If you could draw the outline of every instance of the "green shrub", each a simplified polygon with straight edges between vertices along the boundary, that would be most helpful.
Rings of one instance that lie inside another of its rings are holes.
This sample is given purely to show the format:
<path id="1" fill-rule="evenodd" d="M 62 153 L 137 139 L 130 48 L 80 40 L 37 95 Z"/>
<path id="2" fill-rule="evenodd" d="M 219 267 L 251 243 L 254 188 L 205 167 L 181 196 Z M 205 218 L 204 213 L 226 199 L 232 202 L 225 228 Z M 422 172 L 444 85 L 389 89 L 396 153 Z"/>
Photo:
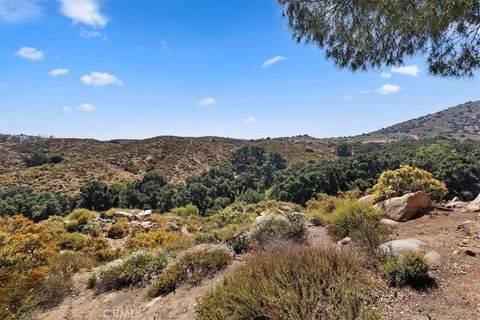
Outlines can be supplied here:
<path id="1" fill-rule="evenodd" d="M 200 300 L 197 306 L 197 316 L 199 320 L 207 319 L 212 320 L 219 319 L 292 319 L 296 320 L 309 319 L 366 319 L 380 319 L 378 312 L 371 307 L 366 299 L 369 287 L 368 276 L 363 273 L 353 256 L 341 251 L 302 247 L 304 248 L 291 248 L 272 252 L 255 257 L 226 277 L 224 281 Z"/>
<path id="2" fill-rule="evenodd" d="M 305 225 L 302 223 L 291 222 L 282 216 L 274 215 L 264 217 L 255 223 L 252 228 L 249 236 L 251 241 L 264 248 L 280 245 L 286 242 L 296 242 L 301 243 L 306 240 L 307 231 Z"/>
<path id="3" fill-rule="evenodd" d="M 428 260 L 424 257 L 422 253 L 413 251 L 406 251 L 401 257 L 397 257 L 390 255 L 384 258 L 379 265 L 379 271 L 382 277 L 386 279 L 389 284 L 393 286 L 417 285 L 428 278 L 429 264 Z"/>
<path id="4" fill-rule="evenodd" d="M 77 220 L 79 224 L 86 224 L 88 221 L 96 216 L 96 212 L 86 209 L 82 208 L 78 208 L 74 210 L 67 216 L 68 221 L 69 220 Z"/>
<path id="5" fill-rule="evenodd" d="M 199 215 L 199 210 L 195 205 L 191 204 L 187 204 L 186 206 L 182 207 L 178 207 L 171 210 L 171 214 L 178 216 L 184 217 L 197 216 Z"/>
<path id="6" fill-rule="evenodd" d="M 191 285 L 197 285 L 206 277 L 212 276 L 219 271 L 225 268 L 233 260 L 233 253 L 226 246 L 220 245 L 209 245 L 203 244 L 191 248 L 183 252 L 166 268 L 165 272 L 158 277 L 148 291 L 148 296 L 153 297 L 167 294 L 175 290 L 176 287 L 184 283 Z"/>
<path id="7" fill-rule="evenodd" d="M 96 292 L 99 293 L 110 291 L 132 286 L 142 286 L 147 284 L 156 276 L 160 274 L 167 264 L 167 258 L 162 252 L 140 252 L 132 255 L 119 264 L 115 264 L 111 266 L 107 266 L 97 274 L 92 275 L 88 285 L 94 287 Z"/>
<path id="8" fill-rule="evenodd" d="M 381 218 L 381 213 L 370 205 L 362 202 L 352 201 L 345 201 L 335 209 L 327 218 L 334 227 L 335 236 L 339 240 L 346 237 L 350 237 L 361 245 L 370 253 L 374 253 L 376 249 L 385 239 L 389 232 L 388 228 L 380 222 Z"/>
<path id="9" fill-rule="evenodd" d="M 129 227 L 128 222 L 127 222 L 120 220 L 115 223 L 109 226 L 107 233 L 108 237 L 114 239 L 121 239 L 128 235 L 129 231 Z"/>
<path id="10" fill-rule="evenodd" d="M 432 174 L 427 171 L 421 169 L 408 166 L 402 166 L 401 169 L 384 171 L 380 176 L 377 183 L 372 189 L 377 202 L 388 198 L 401 196 L 407 193 L 419 191 L 425 191 L 434 200 L 440 201 L 448 192 L 446 186 L 440 181 L 435 179 Z"/>
<path id="11" fill-rule="evenodd" d="M 246 233 L 241 233 L 239 234 L 234 236 L 226 241 L 226 245 L 232 249 L 235 253 L 236 254 L 241 254 L 247 252 L 249 248 L 250 243 L 250 239 Z"/>
<path id="12" fill-rule="evenodd" d="M 216 233 L 209 231 L 200 231 L 202 232 L 197 232 L 195 235 L 195 242 L 196 244 L 211 243 L 216 244 L 221 242 L 221 240 Z"/>
<path id="13" fill-rule="evenodd" d="M 263 194 L 251 189 L 249 189 L 237 197 L 236 200 L 244 202 L 248 204 L 253 204 L 261 202 L 263 199 L 264 201 L 264 196 Z"/>

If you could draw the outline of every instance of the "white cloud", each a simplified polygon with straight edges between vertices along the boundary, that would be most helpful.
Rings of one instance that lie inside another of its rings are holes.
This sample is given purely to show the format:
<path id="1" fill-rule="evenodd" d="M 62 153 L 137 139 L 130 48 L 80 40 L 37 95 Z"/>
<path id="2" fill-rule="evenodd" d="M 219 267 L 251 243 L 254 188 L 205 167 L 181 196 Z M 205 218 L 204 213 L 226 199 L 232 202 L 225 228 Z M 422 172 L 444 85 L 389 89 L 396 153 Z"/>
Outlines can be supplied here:
<path id="1" fill-rule="evenodd" d="M 350 101 L 348 100 L 353 100 L 353 96 L 351 95 L 346 95 L 344 96 L 344 100 Z"/>
<path id="2" fill-rule="evenodd" d="M 40 4 L 40 0 L 0 0 L 0 20 L 8 22 L 16 22 L 24 20 L 33 19 L 41 16 L 43 12 L 43 8 Z"/>
<path id="3" fill-rule="evenodd" d="M 89 104 L 82 104 L 79 106 L 79 110 L 86 112 L 90 112 L 95 110 L 97 108 L 93 105 Z"/>
<path id="4" fill-rule="evenodd" d="M 363 94 L 368 94 L 372 93 L 372 90 L 371 89 L 367 89 L 365 90 L 361 90 L 360 93 Z"/>
<path id="5" fill-rule="evenodd" d="M 208 97 L 203 99 L 199 101 L 198 100 L 198 104 L 202 106 L 207 106 L 216 104 L 216 102 L 217 102 L 215 98 L 211 97 Z"/>
<path id="6" fill-rule="evenodd" d="M 257 121 L 256 118 L 252 117 L 254 116 L 250 116 L 246 118 L 245 117 L 244 122 L 247 124 L 252 124 L 256 122 Z"/>
<path id="7" fill-rule="evenodd" d="M 72 113 L 73 111 L 73 109 L 69 107 L 65 106 L 62 108 L 62 110 L 63 112 L 68 113 Z"/>
<path id="8" fill-rule="evenodd" d="M 115 84 L 120 86 L 123 85 L 123 82 L 115 76 L 108 73 L 107 73 L 95 71 L 87 75 L 82 76 L 80 79 L 83 83 L 87 85 L 99 86 L 107 86 L 105 85 Z"/>
<path id="9" fill-rule="evenodd" d="M 382 72 L 380 75 L 382 78 L 387 79 L 385 78 L 390 78 L 392 76 L 391 73 L 386 72 Z"/>
<path id="10" fill-rule="evenodd" d="M 67 75 L 69 73 L 69 69 L 65 68 L 56 68 L 58 69 L 54 69 L 49 72 L 49 75 L 54 77 Z"/>
<path id="11" fill-rule="evenodd" d="M 264 62 L 262 66 L 264 68 L 266 68 L 272 66 L 272 65 L 282 61 L 286 60 L 287 58 L 280 55 L 273 57 L 265 61 Z"/>
<path id="12" fill-rule="evenodd" d="M 80 36 L 81 36 L 84 38 L 97 38 L 104 37 L 104 36 L 101 32 L 94 30 L 90 30 L 83 28 L 79 31 Z"/>
<path id="13" fill-rule="evenodd" d="M 108 19 L 100 12 L 100 0 L 59 0 L 61 5 L 60 10 L 62 14 L 72 20 L 74 24 L 81 23 L 89 26 L 102 28 L 108 23 Z"/>
<path id="14" fill-rule="evenodd" d="M 399 92 L 399 91 L 403 88 L 399 86 L 394 84 L 384 84 L 384 85 L 377 89 L 376 92 L 385 95 L 391 94 Z"/>
<path id="15" fill-rule="evenodd" d="M 395 67 L 391 68 L 391 72 L 400 74 L 412 76 L 417 77 L 419 74 L 421 70 L 420 69 L 417 65 L 411 65 L 407 66 Z"/>
<path id="16" fill-rule="evenodd" d="M 19 50 L 14 54 L 22 58 L 28 59 L 34 61 L 40 60 L 44 58 L 44 56 L 43 52 L 32 47 L 23 47 Z"/>

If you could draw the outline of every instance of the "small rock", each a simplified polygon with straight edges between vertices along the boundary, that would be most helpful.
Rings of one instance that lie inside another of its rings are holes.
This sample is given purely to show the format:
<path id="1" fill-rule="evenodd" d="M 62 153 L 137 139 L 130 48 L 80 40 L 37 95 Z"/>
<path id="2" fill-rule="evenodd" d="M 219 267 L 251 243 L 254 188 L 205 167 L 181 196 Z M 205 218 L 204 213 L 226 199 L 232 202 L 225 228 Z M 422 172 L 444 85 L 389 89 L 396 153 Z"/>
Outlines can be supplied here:
<path id="1" fill-rule="evenodd" d="M 453 253 L 453 255 L 458 255 L 460 252 L 460 250 L 454 250 Z"/>
<path id="2" fill-rule="evenodd" d="M 413 238 L 408 238 L 410 239 L 405 239 L 393 240 L 385 243 L 379 246 L 379 249 L 384 252 L 391 253 L 397 256 L 402 254 L 407 251 L 419 251 L 421 246 L 423 245 L 423 242 L 417 239 Z"/>
<path id="3" fill-rule="evenodd" d="M 384 218 L 379 221 L 383 224 L 384 224 L 392 228 L 394 228 L 398 226 L 399 222 L 389 219 L 385 218 Z"/>
<path id="4" fill-rule="evenodd" d="M 338 241 L 337 244 L 342 246 L 351 243 L 352 239 L 350 237 L 346 237 L 343 239 Z"/>
<path id="5" fill-rule="evenodd" d="M 425 257 L 430 263 L 430 265 L 432 269 L 436 269 L 440 267 L 441 265 L 441 256 L 438 252 L 434 251 L 431 251 L 425 255 Z"/>
<path id="6" fill-rule="evenodd" d="M 144 211 L 139 213 L 135 216 L 140 220 L 145 220 L 149 219 L 152 213 L 152 210 L 146 210 Z"/>
<path id="7" fill-rule="evenodd" d="M 122 211 L 117 211 L 119 212 L 114 212 L 113 215 L 114 217 L 119 218 L 126 218 L 131 219 L 133 215 L 130 213 Z"/>
<path id="8" fill-rule="evenodd" d="M 469 239 L 467 238 L 465 238 L 463 239 L 461 244 L 463 245 L 467 245 L 469 243 Z"/>
<path id="9" fill-rule="evenodd" d="M 473 251 L 469 249 L 465 249 L 464 252 L 465 254 L 469 256 L 474 257 L 476 256 L 476 253 Z"/>

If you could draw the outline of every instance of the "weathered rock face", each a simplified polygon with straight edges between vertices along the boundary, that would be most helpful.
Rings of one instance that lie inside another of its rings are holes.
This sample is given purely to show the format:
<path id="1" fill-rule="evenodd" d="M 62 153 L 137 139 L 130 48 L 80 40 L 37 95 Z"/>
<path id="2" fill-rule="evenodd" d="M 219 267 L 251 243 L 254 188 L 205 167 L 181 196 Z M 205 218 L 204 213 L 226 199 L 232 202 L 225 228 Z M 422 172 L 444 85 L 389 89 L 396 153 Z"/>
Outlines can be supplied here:
<path id="1" fill-rule="evenodd" d="M 378 203 L 374 206 L 378 209 L 384 212 L 388 218 L 396 221 L 403 222 L 409 220 L 418 214 L 422 211 L 428 209 L 431 205 L 431 201 L 427 193 L 421 191 L 407 194 L 401 197 L 397 197 L 385 200 Z"/>
<path id="2" fill-rule="evenodd" d="M 465 210 L 468 212 L 479 212 L 480 210 L 480 194 L 479 194 L 476 199 L 472 201 L 466 206 Z"/>

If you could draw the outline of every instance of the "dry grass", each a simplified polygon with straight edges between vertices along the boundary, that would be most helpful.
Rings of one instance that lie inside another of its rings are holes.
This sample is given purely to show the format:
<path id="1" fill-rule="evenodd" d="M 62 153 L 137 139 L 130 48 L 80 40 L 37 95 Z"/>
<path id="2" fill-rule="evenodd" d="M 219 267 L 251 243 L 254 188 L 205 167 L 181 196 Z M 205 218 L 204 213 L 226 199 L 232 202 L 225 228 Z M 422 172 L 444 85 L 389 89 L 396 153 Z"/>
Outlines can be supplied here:
<path id="1" fill-rule="evenodd" d="M 378 312 L 366 304 L 364 299 L 369 289 L 368 277 L 364 274 L 353 256 L 340 251 L 301 247 L 284 249 L 259 256 L 248 262 L 226 278 L 222 284 L 207 294 L 197 305 L 198 319 L 204 320 L 209 319 L 303 319 L 379 319 Z"/>

